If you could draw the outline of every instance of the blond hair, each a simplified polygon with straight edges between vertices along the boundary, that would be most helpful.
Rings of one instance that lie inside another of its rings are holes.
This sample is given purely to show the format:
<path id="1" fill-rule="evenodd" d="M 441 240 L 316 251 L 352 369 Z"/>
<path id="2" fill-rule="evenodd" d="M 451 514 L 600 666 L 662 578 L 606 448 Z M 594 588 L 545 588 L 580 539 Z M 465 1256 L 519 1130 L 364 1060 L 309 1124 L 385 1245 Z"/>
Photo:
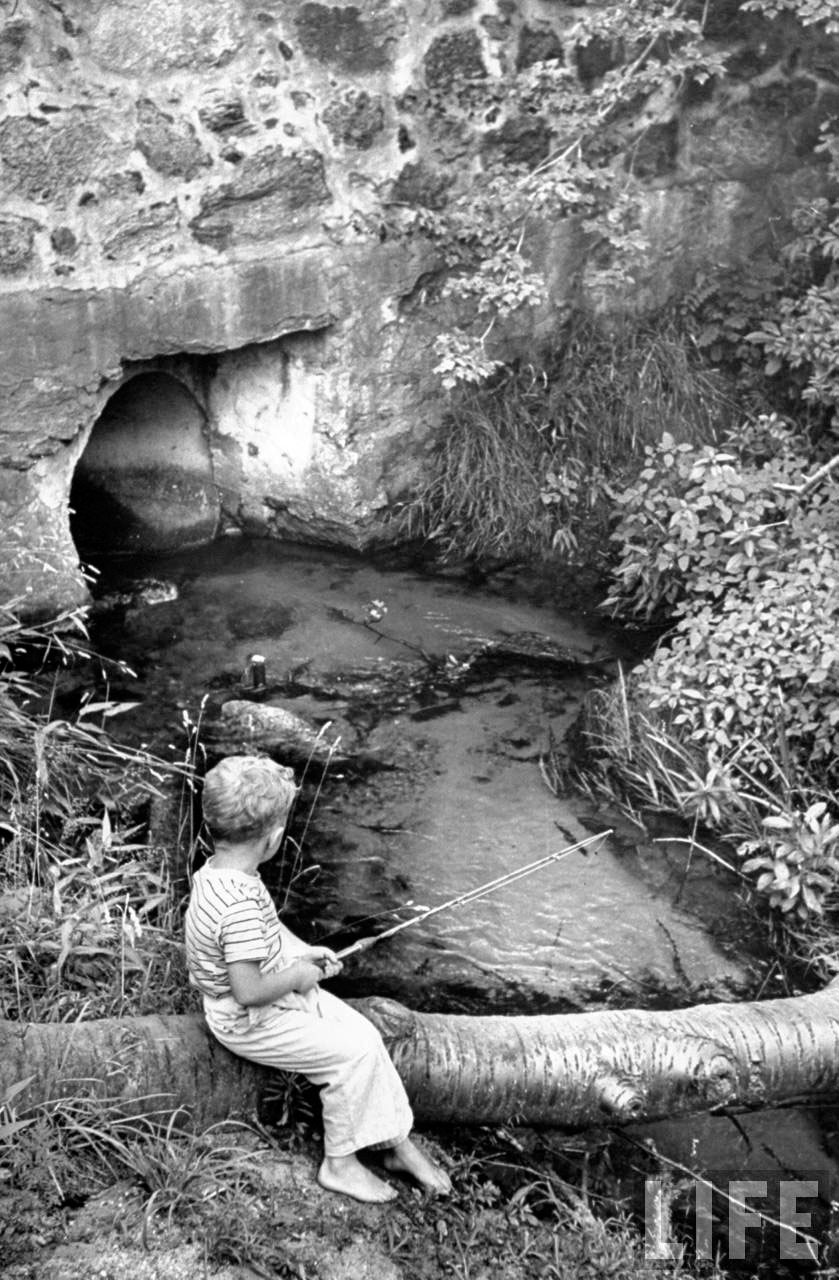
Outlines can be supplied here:
<path id="1" fill-rule="evenodd" d="M 231 756 L 223 759 L 205 774 L 203 786 L 203 813 L 205 822 L 215 840 L 234 842 L 254 839 L 263 835 L 273 826 L 287 817 L 297 793 L 293 770 L 263 756 Z"/>

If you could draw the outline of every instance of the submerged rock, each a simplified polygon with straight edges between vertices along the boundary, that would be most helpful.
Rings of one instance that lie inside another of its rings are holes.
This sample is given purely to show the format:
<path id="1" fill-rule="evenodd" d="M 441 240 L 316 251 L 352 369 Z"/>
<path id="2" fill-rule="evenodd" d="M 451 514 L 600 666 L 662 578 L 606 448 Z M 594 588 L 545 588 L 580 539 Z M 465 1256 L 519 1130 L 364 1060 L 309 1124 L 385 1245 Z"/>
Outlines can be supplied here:
<path id="1" fill-rule="evenodd" d="M 178 600 L 179 592 L 177 585 L 173 582 L 161 579 L 150 578 L 137 581 L 129 591 L 109 593 L 97 600 L 96 607 L 99 612 L 122 605 L 135 607 L 143 605 L 153 606 Z"/>
<path id="2" fill-rule="evenodd" d="M 221 706 L 217 720 L 210 721 L 205 732 L 207 743 L 213 755 L 246 754 L 262 751 L 287 764 L 304 766 L 313 762 L 325 765 L 332 764 L 343 767 L 374 768 L 392 767 L 386 760 L 361 748 L 356 730 L 346 722 L 338 719 L 329 720 L 319 726 L 282 706 L 232 698 Z"/>
<path id="3" fill-rule="evenodd" d="M 608 655 L 603 652 L 586 651 L 557 641 L 543 633 L 527 631 L 514 633 L 497 640 L 488 640 L 470 656 L 473 665 L 496 664 L 500 666 L 516 664 L 547 666 L 563 671 L 585 668 L 598 667 L 608 660 Z"/>

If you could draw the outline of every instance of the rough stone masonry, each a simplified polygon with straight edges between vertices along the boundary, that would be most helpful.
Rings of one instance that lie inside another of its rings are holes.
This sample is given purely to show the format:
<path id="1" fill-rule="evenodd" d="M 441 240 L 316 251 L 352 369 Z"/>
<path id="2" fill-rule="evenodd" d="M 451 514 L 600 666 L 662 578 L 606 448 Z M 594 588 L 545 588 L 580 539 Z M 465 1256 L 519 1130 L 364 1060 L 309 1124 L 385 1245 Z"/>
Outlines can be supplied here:
<path id="1" fill-rule="evenodd" d="M 563 36 L 581 6 L 549 0 L 395 0 L 326 4 L 305 0 L 0 0 L 0 517 L 4 595 L 43 611 L 87 598 L 69 509 L 75 501 L 89 536 L 104 546 L 122 515 L 123 549 L 163 549 L 207 540 L 224 528 L 363 549 L 391 537 L 384 517 L 420 481 L 442 406 L 430 351 L 446 307 L 431 298 L 442 267 L 431 241 L 404 228 L 404 211 L 445 209 L 481 170 L 542 160 L 561 133 L 561 120 L 517 115 L 505 99 L 506 78 L 537 61 L 566 63 Z M 835 45 L 805 34 L 791 49 L 788 28 L 742 17 L 735 3 L 710 5 L 707 33 L 733 53 L 728 80 L 640 127 L 633 165 L 648 189 L 647 216 L 659 254 L 645 303 L 664 297 L 685 264 L 737 260 L 767 242 L 795 193 L 818 186 L 811 148 L 821 120 L 838 106 Z M 526 320 L 525 338 L 549 334 L 552 310 L 575 286 L 574 227 L 569 223 L 542 238 L 552 303 Z M 582 83 L 594 82 L 611 61 L 595 43 L 571 67 Z"/>

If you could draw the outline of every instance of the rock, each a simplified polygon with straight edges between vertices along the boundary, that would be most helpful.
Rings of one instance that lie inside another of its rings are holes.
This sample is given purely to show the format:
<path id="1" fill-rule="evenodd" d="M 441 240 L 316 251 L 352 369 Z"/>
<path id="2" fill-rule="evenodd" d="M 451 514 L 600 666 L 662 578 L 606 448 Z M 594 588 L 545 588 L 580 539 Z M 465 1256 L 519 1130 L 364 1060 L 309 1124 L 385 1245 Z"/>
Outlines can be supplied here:
<path id="1" fill-rule="evenodd" d="M 539 117 L 518 116 L 509 119 L 498 129 L 488 132 L 483 139 L 481 148 L 483 154 L 506 165 L 517 164 L 532 169 L 546 157 L 550 149 L 551 132 L 546 122 Z"/>
<path id="2" fill-rule="evenodd" d="M 76 236 L 70 227 L 60 226 L 53 229 L 50 235 L 50 242 L 55 252 L 63 256 L 73 256 L 78 248 L 78 242 Z"/>
<path id="3" fill-rule="evenodd" d="M 608 660 L 606 655 L 572 649 L 554 640 L 549 636 L 535 632 L 521 632 L 486 642 L 466 658 L 473 669 L 479 665 L 513 665 L 518 663 L 527 665 L 546 666 L 560 670 L 599 667 Z"/>
<path id="4" fill-rule="evenodd" d="M 129 591 L 111 593 L 98 599 L 95 607 L 100 611 L 105 609 L 123 605 L 133 606 L 142 605 L 152 606 L 175 601 L 180 597 L 177 584 L 161 579 L 150 578 L 140 580 L 133 584 Z"/>
<path id="5" fill-rule="evenodd" d="M 0 162 L 3 186 L 7 191 L 38 203 L 52 202 L 60 206 L 70 201 L 78 184 L 93 176 L 111 169 L 127 152 L 127 147 L 113 140 L 91 112 L 76 110 L 65 114 L 60 123 L 53 124 L 28 116 L 9 116 L 0 125 Z"/>
<path id="6" fill-rule="evenodd" d="M 574 54 L 579 76 L 584 85 L 589 86 L 619 64 L 621 56 L 620 50 L 613 47 L 611 43 L 603 38 L 595 35 L 587 44 L 577 47 Z"/>
<path id="7" fill-rule="evenodd" d="M 122 76 L 151 74 L 157 77 L 180 68 L 193 72 L 229 62 L 243 44 L 245 30 L 241 5 L 235 0 L 190 0 L 187 5 L 174 4 L 169 0 L 122 0 L 118 5 L 104 4 L 90 23 L 89 38 L 92 56 L 101 67 Z"/>
<path id="8" fill-rule="evenodd" d="M 217 719 L 209 718 L 205 726 L 204 739 L 213 758 L 234 754 L 252 754 L 263 752 L 284 763 L 301 770 L 312 764 L 364 770 L 394 768 L 393 764 L 382 756 L 361 746 L 357 732 L 348 722 L 338 717 L 326 721 L 319 726 L 281 705 L 233 698 L 222 705 Z"/>
<path id="9" fill-rule="evenodd" d="M 365 5 L 363 10 L 355 6 L 333 7 L 317 3 L 303 3 L 294 22 L 301 50 L 318 61 L 337 66 L 355 75 L 384 70 L 392 63 L 392 43 L 398 33 L 402 17 L 399 9 L 392 10 L 386 5 Z"/>
<path id="10" fill-rule="evenodd" d="M 537 62 L 548 61 L 563 61 L 563 46 L 556 33 L 549 27 L 533 27 L 526 25 L 520 30 L 516 62 L 516 70 L 522 70 Z"/>
<path id="11" fill-rule="evenodd" d="M 104 238 L 102 247 L 103 255 L 109 259 L 116 260 L 140 254 L 151 256 L 154 249 L 179 225 L 180 211 L 176 200 L 165 202 L 158 202 L 139 210 L 127 219 L 121 218 L 116 222 L 116 229 Z"/>
<path id="12" fill-rule="evenodd" d="M 788 132 L 782 117 L 769 115 L 745 101 L 732 106 L 724 116 L 714 113 L 695 120 L 689 134 L 685 137 L 680 158 L 682 165 L 703 169 L 712 165 L 718 178 L 743 182 L 770 168 L 780 168 L 789 145 Z"/>
<path id="13" fill-rule="evenodd" d="M 385 117 L 383 101 L 380 95 L 371 95 L 367 91 L 351 88 L 343 95 L 332 100 L 323 111 L 322 117 L 334 141 L 360 149 L 368 149 L 384 128 Z"/>
<path id="14" fill-rule="evenodd" d="M 22 273 L 32 263 L 34 255 L 34 235 L 39 226 L 33 219 L 19 217 L 1 217 L 0 222 L 0 275 L 12 275 Z"/>
<path id="15" fill-rule="evenodd" d="M 490 39 L 501 42 L 505 41 L 509 32 L 510 21 L 508 17 L 491 14 L 486 14 L 480 17 L 480 25 L 487 33 Z"/>
<path id="16" fill-rule="evenodd" d="M 29 24 L 19 17 L 3 24 L 0 28 L 0 74 L 11 72 L 21 65 L 22 59 L 22 53 L 29 28 Z"/>
<path id="17" fill-rule="evenodd" d="M 351 755 L 357 734 L 347 725 L 337 726 L 330 722 L 318 728 L 311 722 L 282 706 L 232 698 L 221 706 L 218 722 L 209 721 L 204 733 L 218 755 L 252 754 L 259 749 L 286 763 L 300 766 L 312 761 L 323 764 L 331 761 L 346 761 Z"/>
<path id="18" fill-rule="evenodd" d="M 422 161 L 406 163 L 392 186 L 389 199 L 392 203 L 436 209 L 442 208 L 446 205 L 447 193 L 452 181 L 449 175 Z"/>
<path id="19" fill-rule="evenodd" d="M 627 161 L 627 166 L 636 178 L 655 178 L 671 172 L 675 169 L 678 155 L 678 144 L 679 130 L 677 120 L 650 125 L 640 136 Z"/>
<path id="20" fill-rule="evenodd" d="M 424 76 L 428 88 L 444 92 L 449 91 L 462 81 L 487 78 L 479 36 L 472 29 L 446 33 L 436 38 L 426 53 L 424 60 Z"/>
<path id="21" fill-rule="evenodd" d="M 110 200 L 132 200 L 136 195 L 144 193 L 145 185 L 143 177 L 136 169 L 103 174 L 92 181 L 89 188 L 83 192 L 78 202 L 80 207 Z"/>
<path id="22" fill-rule="evenodd" d="M 234 238 L 255 239 L 273 237 L 282 229 L 290 230 L 306 221 L 307 215 L 332 198 L 325 182 L 323 157 L 315 151 L 286 152 L 280 145 L 263 149 L 242 162 L 234 179 L 204 196 L 197 216 L 190 225 L 196 240 L 221 247 Z"/>
<path id="23" fill-rule="evenodd" d="M 241 130 L 247 123 L 243 103 L 238 95 L 221 93 L 213 96 L 200 107 L 198 113 L 201 123 L 212 132 L 221 134 L 234 129 Z"/>
<path id="24" fill-rule="evenodd" d="M 137 105 L 138 128 L 135 138 L 136 145 L 152 168 L 162 175 L 190 180 L 211 163 L 209 156 L 197 138 L 194 127 L 187 121 L 174 122 L 172 117 L 162 111 L 149 99 L 142 99 Z"/>

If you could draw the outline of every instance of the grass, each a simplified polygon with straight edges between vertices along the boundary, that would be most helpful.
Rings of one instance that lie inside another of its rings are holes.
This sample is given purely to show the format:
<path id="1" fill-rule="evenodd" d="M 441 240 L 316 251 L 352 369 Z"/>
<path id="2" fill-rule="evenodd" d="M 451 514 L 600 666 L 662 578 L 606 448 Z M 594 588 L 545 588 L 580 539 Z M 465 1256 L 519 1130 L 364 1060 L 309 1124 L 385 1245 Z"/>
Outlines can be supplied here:
<path id="1" fill-rule="evenodd" d="M 82 612 L 74 610 L 40 626 L 19 623 L 12 604 L 0 609 L 0 901 L 0 1017 L 38 1022 L 156 1010 L 164 1003 L 174 1009 L 183 1007 L 186 978 L 180 941 L 179 905 L 168 852 L 148 839 L 148 813 L 152 801 L 161 800 L 176 778 L 189 787 L 191 770 L 173 767 L 144 751 L 119 745 L 108 731 L 113 717 L 129 707 L 79 691 L 108 677 L 108 670 L 89 648 Z"/>
<path id="2" fill-rule="evenodd" d="M 581 1152 L 578 1139 L 564 1145 L 558 1134 L 540 1135 L 512 1128 L 457 1133 L 445 1144 L 424 1138 L 454 1177 L 453 1196 L 433 1200 L 403 1186 L 397 1202 L 382 1211 L 321 1192 L 313 1182 L 321 1143 L 308 1118 L 276 1131 L 239 1125 L 216 1126 L 199 1135 L 179 1131 L 176 1119 L 164 1124 L 152 1113 L 125 1118 L 107 1100 L 65 1099 L 31 1109 L 14 1135 L 0 1133 L 0 1185 L 18 1195 L 20 1212 L 7 1214 L 0 1238 L 6 1262 L 30 1266 L 40 1257 L 38 1241 L 51 1236 L 50 1216 L 114 1186 L 122 1189 L 115 1208 L 98 1221 L 97 1253 L 106 1257 L 118 1243 L 128 1275 L 143 1251 L 171 1250 L 172 1243 L 198 1242 L 205 1268 L 227 1262 L 249 1267 L 259 1275 L 316 1279 L 326 1259 L 345 1254 L 344 1270 L 360 1270 L 359 1257 L 367 1258 L 371 1274 L 392 1264 L 407 1278 L 459 1277 L 463 1280 L 515 1276 L 523 1280 L 669 1280 L 691 1275 L 679 1264 L 647 1263 L 639 1230 L 607 1184 L 610 1158 L 607 1140 Z M 0 1113 L 0 1124 L 14 1115 L 14 1099 Z M 38 1203 L 37 1230 L 25 1209 Z"/>
<path id="3" fill-rule="evenodd" d="M 684 821 L 686 863 L 696 854 L 724 868 L 742 889 L 746 909 L 764 922 L 779 969 L 791 988 L 820 986 L 837 975 L 836 941 L 839 934 L 839 826 L 833 816 L 833 797 L 796 769 L 794 756 L 779 721 L 776 742 L 743 739 L 726 749 L 689 740 L 660 715 L 648 711 L 636 694 L 621 668 L 616 681 L 589 694 L 585 712 L 578 763 L 571 778 L 555 748 L 541 764 L 546 783 L 558 792 L 570 783 L 588 793 L 596 803 L 613 805 L 648 835 L 650 815 L 675 815 Z M 761 777 L 752 766 L 756 756 L 765 766 Z"/>
<path id="4" fill-rule="evenodd" d="M 696 344 L 667 316 L 609 331 L 590 321 L 575 322 L 561 351 L 542 369 L 507 370 L 486 388 L 464 393 L 455 403 L 439 437 L 431 480 L 399 517 L 407 534 L 431 541 L 444 560 L 459 559 L 482 563 L 561 556 L 583 563 L 601 560 L 614 499 L 623 479 L 636 469 L 644 449 L 668 430 L 677 441 L 708 442 L 734 420 L 735 410 L 726 379 L 706 365 Z"/>
<path id="5" fill-rule="evenodd" d="M 446 559 L 505 560 L 539 552 L 551 542 L 552 518 L 540 499 L 550 459 L 549 444 L 517 382 L 511 380 L 489 392 L 470 392 L 463 397 L 445 427 L 438 446 L 433 480 L 403 515 L 408 534 L 433 541 Z"/>

